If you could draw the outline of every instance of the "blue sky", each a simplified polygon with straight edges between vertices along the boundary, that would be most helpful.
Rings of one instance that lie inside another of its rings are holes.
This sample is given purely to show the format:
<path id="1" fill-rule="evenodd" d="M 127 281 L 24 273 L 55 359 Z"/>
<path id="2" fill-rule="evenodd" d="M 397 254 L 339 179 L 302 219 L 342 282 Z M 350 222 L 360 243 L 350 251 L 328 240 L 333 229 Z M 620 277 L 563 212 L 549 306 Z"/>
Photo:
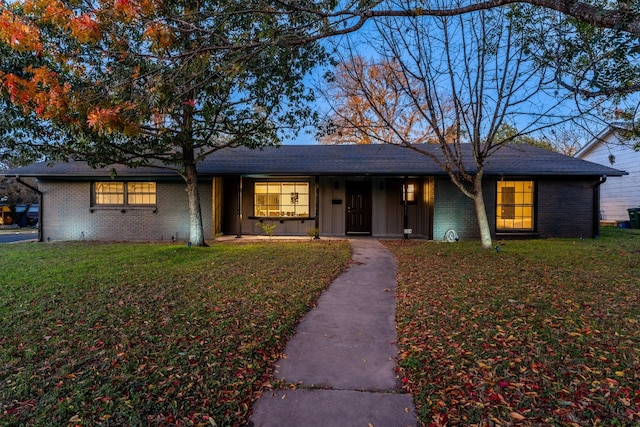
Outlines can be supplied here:
<path id="1" fill-rule="evenodd" d="M 531 102 L 528 107 L 521 109 L 512 115 L 512 120 L 520 131 L 531 122 L 531 116 L 545 112 L 549 108 L 553 107 L 551 113 L 564 114 L 571 112 L 575 114 L 576 106 L 575 101 L 569 100 L 560 105 L 556 105 L 560 96 L 562 96 L 562 91 L 555 93 L 552 89 L 535 95 L 535 102 Z M 327 48 L 331 49 L 343 42 L 350 41 L 355 47 L 354 51 L 367 57 L 373 57 L 376 49 L 368 42 L 375 39 L 372 33 L 367 35 L 367 31 L 374 31 L 373 26 L 370 22 L 366 28 L 355 34 L 336 40 L 325 41 Z M 599 134 L 606 125 L 606 121 L 596 114 L 587 120 L 583 120 L 581 126 L 575 125 L 563 125 L 558 128 L 562 130 L 572 129 L 576 134 L 580 134 L 579 138 L 585 143 L 593 136 Z M 315 129 L 306 128 L 300 131 L 298 137 L 285 139 L 282 144 L 318 144 L 315 135 Z M 327 68 L 317 70 L 304 81 L 311 89 L 322 82 L 322 75 Z M 553 134 L 549 128 L 532 134 L 538 138 L 548 137 L 553 143 Z M 318 93 L 318 98 L 316 102 L 318 110 L 325 113 L 329 110 L 328 106 Z M 635 105 L 632 99 L 629 104 Z"/>

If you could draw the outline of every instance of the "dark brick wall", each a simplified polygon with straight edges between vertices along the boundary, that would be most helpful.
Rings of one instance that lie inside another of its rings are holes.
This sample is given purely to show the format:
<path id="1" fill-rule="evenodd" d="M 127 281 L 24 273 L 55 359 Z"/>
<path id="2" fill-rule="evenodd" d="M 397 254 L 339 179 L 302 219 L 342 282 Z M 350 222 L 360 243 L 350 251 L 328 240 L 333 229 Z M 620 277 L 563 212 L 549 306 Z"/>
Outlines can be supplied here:
<path id="1" fill-rule="evenodd" d="M 472 200 L 464 195 L 459 188 L 454 185 L 449 178 L 435 178 L 434 189 L 434 211 L 433 240 L 442 240 L 447 229 L 454 229 L 459 235 L 461 240 L 475 239 L 479 238 L 479 234 L 474 204 Z"/>
<path id="2" fill-rule="evenodd" d="M 567 237 L 572 238 L 593 237 L 593 220 L 594 216 L 593 203 L 595 178 L 550 178 L 534 179 L 537 187 L 536 200 L 536 231 L 528 235 L 534 237 Z M 445 178 L 438 178 L 435 183 L 434 240 L 442 239 L 447 229 L 452 228 L 457 231 L 461 239 L 478 239 L 479 234 L 473 201 L 463 195 L 457 187 Z M 496 179 L 486 178 L 483 183 L 486 212 L 493 237 L 505 238 L 511 236 L 520 238 L 527 237 L 526 233 L 496 235 L 495 229 L 496 187 Z"/>
<path id="3" fill-rule="evenodd" d="M 555 179 L 537 179 L 538 191 L 537 195 L 538 231 L 539 237 L 563 237 L 578 238 L 582 237 L 589 238 L 593 237 L 594 208 L 593 204 L 594 186 L 597 181 L 591 178 Z"/>

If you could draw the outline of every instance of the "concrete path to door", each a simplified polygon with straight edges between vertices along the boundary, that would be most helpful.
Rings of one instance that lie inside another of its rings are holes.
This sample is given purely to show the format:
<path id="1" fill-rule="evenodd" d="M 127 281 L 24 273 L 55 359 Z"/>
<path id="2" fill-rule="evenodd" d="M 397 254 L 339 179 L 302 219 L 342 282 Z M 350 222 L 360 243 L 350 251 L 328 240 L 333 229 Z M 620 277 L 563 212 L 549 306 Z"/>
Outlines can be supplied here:
<path id="1" fill-rule="evenodd" d="M 316 307 L 304 317 L 285 349 L 285 357 L 276 364 L 276 377 L 298 388 L 268 391 L 254 404 L 250 424 L 255 427 L 320 426 L 404 427 L 417 425 L 412 396 L 401 392 L 395 369 L 395 362 L 397 355 L 395 319 L 396 261 L 378 240 L 368 238 L 350 240 L 353 253 L 352 264 L 321 296 Z"/>

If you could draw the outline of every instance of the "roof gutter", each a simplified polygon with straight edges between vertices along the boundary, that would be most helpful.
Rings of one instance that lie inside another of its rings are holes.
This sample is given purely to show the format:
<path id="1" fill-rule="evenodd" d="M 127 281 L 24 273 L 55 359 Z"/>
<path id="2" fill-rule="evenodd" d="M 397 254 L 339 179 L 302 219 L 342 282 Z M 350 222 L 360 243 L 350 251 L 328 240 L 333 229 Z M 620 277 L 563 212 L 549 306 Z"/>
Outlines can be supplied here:
<path id="1" fill-rule="evenodd" d="M 35 187 L 24 181 L 22 181 L 19 175 L 15 176 L 16 181 L 33 191 L 37 193 L 39 197 L 39 202 L 38 211 L 39 215 L 38 222 L 38 242 L 43 242 L 43 221 L 42 223 L 43 215 L 43 193 Z"/>

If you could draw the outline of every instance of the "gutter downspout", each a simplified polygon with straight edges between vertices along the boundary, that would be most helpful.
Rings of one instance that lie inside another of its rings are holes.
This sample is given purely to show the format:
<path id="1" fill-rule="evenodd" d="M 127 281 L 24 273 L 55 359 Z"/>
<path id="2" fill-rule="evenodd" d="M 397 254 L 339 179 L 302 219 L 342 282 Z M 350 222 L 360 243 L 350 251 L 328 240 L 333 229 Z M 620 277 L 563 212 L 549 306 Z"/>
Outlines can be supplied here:
<path id="1" fill-rule="evenodd" d="M 242 226 L 243 214 L 242 209 L 243 197 L 243 178 L 241 174 L 239 177 L 237 192 L 238 201 L 237 208 L 237 218 L 238 222 L 237 227 L 237 233 L 236 238 L 242 238 Z"/>
<path id="2" fill-rule="evenodd" d="M 604 175 L 600 177 L 600 179 L 594 186 L 594 193 L 593 204 L 594 210 L 593 233 L 593 237 L 596 238 L 600 237 L 600 186 L 606 182 L 608 176 Z"/>
<path id="3" fill-rule="evenodd" d="M 403 180 L 403 239 L 409 239 L 409 235 L 407 231 L 409 227 L 408 199 L 408 178 L 406 175 Z"/>
<path id="4" fill-rule="evenodd" d="M 43 193 L 39 190 L 31 185 L 21 180 L 17 174 L 16 176 L 16 181 L 35 192 L 39 195 L 39 204 L 38 208 L 39 212 L 38 225 L 38 242 L 43 242 L 43 221 L 42 223 L 43 215 Z"/>
<path id="5" fill-rule="evenodd" d="M 319 182 L 320 178 L 321 177 L 317 176 L 315 178 L 315 215 L 314 226 L 316 230 L 316 235 L 315 233 L 314 239 L 318 239 L 320 238 L 319 233 L 319 214 L 320 192 L 320 186 Z"/>

